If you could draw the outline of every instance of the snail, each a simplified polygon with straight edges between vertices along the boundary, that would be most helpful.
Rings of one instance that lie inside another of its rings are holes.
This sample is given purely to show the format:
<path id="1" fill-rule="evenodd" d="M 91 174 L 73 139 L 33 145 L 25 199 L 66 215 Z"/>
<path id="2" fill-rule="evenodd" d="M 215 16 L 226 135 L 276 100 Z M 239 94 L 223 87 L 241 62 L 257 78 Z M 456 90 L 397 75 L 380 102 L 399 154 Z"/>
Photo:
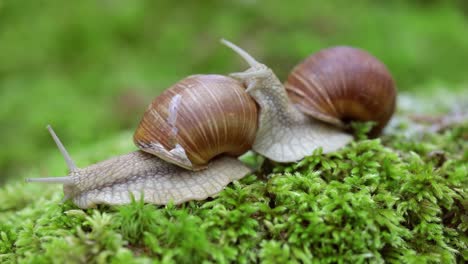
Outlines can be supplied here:
<path id="1" fill-rule="evenodd" d="M 295 107 L 291 102 L 286 92 L 285 88 L 273 71 L 263 64 L 255 60 L 252 56 L 242 49 L 230 42 L 225 40 L 221 40 L 222 43 L 230 48 L 244 59 L 249 64 L 250 68 L 243 72 L 229 74 L 230 76 L 240 81 L 246 85 L 246 90 L 255 100 L 260 107 L 259 121 L 258 129 L 255 140 L 252 147 L 254 151 L 276 162 L 292 162 L 297 161 L 312 153 L 316 149 L 321 147 L 324 153 L 332 152 L 344 146 L 352 140 L 352 136 L 346 133 L 340 128 L 309 118 Z"/>
<path id="2" fill-rule="evenodd" d="M 364 50 L 345 46 L 338 46 L 322 50 L 310 56 L 292 70 L 287 79 L 285 87 L 292 102 L 304 113 L 312 117 L 337 126 L 346 128 L 349 121 L 374 121 L 375 125 L 370 132 L 370 136 L 377 136 L 389 121 L 395 109 L 396 99 L 396 92 L 395 83 L 390 73 L 384 64 Z"/>
<path id="3" fill-rule="evenodd" d="M 27 181 L 37 182 L 62 183 L 65 195 L 64 200 L 70 199 L 81 208 L 93 207 L 97 204 L 125 204 L 130 202 L 132 196 L 139 197 L 143 196 L 145 202 L 156 204 L 181 203 L 191 200 L 202 200 L 217 194 L 229 183 L 246 175 L 252 171 L 238 160 L 237 156 L 252 148 L 256 152 L 276 162 L 290 162 L 299 160 L 321 147 L 325 153 L 340 149 L 353 138 L 339 127 L 307 117 L 289 99 L 285 88 L 270 68 L 257 61 L 245 51 L 226 40 L 221 42 L 241 56 L 251 66 L 248 70 L 227 76 L 217 75 L 192 75 L 176 83 L 153 100 L 146 110 L 134 135 L 133 141 L 140 150 L 114 157 L 84 168 L 77 167 L 63 145 L 50 126 L 49 131 L 66 161 L 70 174 L 64 177 L 36 178 Z"/>
<path id="4" fill-rule="evenodd" d="M 240 82 L 228 77 L 219 75 L 194 75 L 183 79 L 155 98 L 146 111 L 134 136 L 134 140 L 141 150 L 114 157 L 84 168 L 77 167 L 63 145 L 49 125 L 48 129 L 67 163 L 70 175 L 63 177 L 37 178 L 26 179 L 30 182 L 63 183 L 64 200 L 71 199 L 80 208 L 93 207 L 97 204 L 107 204 L 116 205 L 130 203 L 133 196 L 137 198 L 143 196 L 145 203 L 164 204 L 171 202 L 178 204 L 191 200 L 202 200 L 215 195 L 231 182 L 247 175 L 251 170 L 234 157 L 219 154 L 226 153 L 230 155 L 237 156 L 249 150 L 254 139 L 257 125 L 257 107 Z M 188 167 L 200 171 L 187 170 Z M 167 133 L 158 136 L 157 133 Z"/>

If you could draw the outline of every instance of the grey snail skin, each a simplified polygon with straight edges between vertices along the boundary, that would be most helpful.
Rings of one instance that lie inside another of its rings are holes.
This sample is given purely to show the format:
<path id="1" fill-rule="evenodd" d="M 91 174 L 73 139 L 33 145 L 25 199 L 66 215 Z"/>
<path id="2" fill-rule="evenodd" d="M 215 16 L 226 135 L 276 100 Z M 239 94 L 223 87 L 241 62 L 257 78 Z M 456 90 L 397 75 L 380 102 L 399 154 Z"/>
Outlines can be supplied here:
<path id="1" fill-rule="evenodd" d="M 308 108 L 299 104 L 300 97 L 309 93 L 289 79 L 285 87 L 267 66 L 258 62 L 245 51 L 228 41 L 221 41 L 239 55 L 251 66 L 245 72 L 233 73 L 228 76 L 210 74 L 188 76 L 167 89 L 148 106 L 134 134 L 133 141 L 140 150 L 111 158 L 84 168 L 78 168 L 50 126 L 49 131 L 67 163 L 69 174 L 63 177 L 39 178 L 26 179 L 28 182 L 63 183 L 64 200 L 71 199 L 79 208 L 89 208 L 101 204 L 119 205 L 130 203 L 133 195 L 136 199 L 141 197 L 148 203 L 163 205 L 171 202 L 177 204 L 192 200 L 202 200 L 216 195 L 231 182 L 240 179 L 252 171 L 236 158 L 250 149 L 275 162 L 295 162 L 313 153 L 315 149 L 322 148 L 324 153 L 330 152 L 340 149 L 352 140 L 352 136 L 345 132 L 341 123 L 335 122 L 325 123 L 323 118 L 311 118 L 306 115 Z M 293 72 L 292 76 L 302 81 L 307 78 Z M 306 98 L 306 103 L 314 99 Z M 320 91 L 324 86 L 317 85 Z M 314 97 L 318 94 L 310 92 Z"/>
<path id="2" fill-rule="evenodd" d="M 227 156 L 222 156 L 211 161 L 207 169 L 199 172 L 187 170 L 167 162 L 153 155 L 141 151 L 137 151 L 111 158 L 84 168 L 77 167 L 50 126 L 49 130 L 66 161 L 69 171 L 69 175 L 64 177 L 36 178 L 27 179 L 28 182 L 59 183 L 63 184 L 64 196 L 63 202 L 70 199 L 79 207 L 84 209 L 94 207 L 98 204 L 119 205 L 131 203 L 132 196 L 138 199 L 143 196 L 144 202 L 163 205 L 171 202 L 178 204 L 192 200 L 202 200 L 215 195 L 231 182 L 239 179 L 250 173 L 250 169 L 245 166 L 235 158 Z"/>

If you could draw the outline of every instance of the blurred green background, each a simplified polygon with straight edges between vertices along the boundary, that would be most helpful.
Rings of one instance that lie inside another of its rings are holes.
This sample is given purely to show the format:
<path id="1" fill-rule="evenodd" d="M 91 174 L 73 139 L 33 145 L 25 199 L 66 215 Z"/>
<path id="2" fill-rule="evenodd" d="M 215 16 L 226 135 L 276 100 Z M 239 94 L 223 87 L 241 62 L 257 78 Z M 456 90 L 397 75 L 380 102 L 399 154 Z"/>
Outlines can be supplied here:
<path id="1" fill-rule="evenodd" d="M 117 133 L 134 129 L 148 103 L 165 88 L 188 75 L 199 73 L 226 73 L 245 70 L 246 66 L 233 52 L 219 44 L 219 38 L 227 38 L 240 46 L 271 67 L 283 81 L 291 68 L 308 55 L 326 46 L 347 44 L 365 49 L 383 61 L 394 75 L 400 91 L 429 94 L 434 88 L 445 87 L 447 94 L 468 88 L 468 1 L 459 0 L 447 1 L 306 1 L 146 1 L 118 0 L 48 1 L 0 0 L 0 183 L 9 176 L 14 176 L 39 165 L 44 158 L 58 151 L 44 128 L 51 123 L 73 156 L 74 151 Z"/>

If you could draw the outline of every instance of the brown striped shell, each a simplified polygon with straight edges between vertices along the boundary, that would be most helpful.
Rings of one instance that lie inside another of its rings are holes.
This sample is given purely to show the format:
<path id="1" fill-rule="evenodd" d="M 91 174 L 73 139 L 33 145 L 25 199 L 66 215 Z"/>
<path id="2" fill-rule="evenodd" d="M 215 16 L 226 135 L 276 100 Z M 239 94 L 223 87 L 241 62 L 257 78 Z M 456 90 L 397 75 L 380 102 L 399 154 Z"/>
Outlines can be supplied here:
<path id="1" fill-rule="evenodd" d="M 343 46 L 339 46 L 321 50 L 306 59 L 292 70 L 285 84 L 290 99 L 301 111 L 317 119 L 340 126 L 345 126 L 348 121 L 373 121 L 377 123 L 370 134 L 374 136 L 379 134 L 391 117 L 395 109 L 396 91 L 394 80 L 384 64 L 368 53 L 359 49 Z"/>
<path id="2" fill-rule="evenodd" d="M 245 87 L 238 81 L 229 77 L 218 75 L 192 75 L 178 82 L 154 99 L 146 111 L 134 135 L 134 142 L 141 150 L 155 155 L 169 162 L 188 169 L 195 170 L 203 169 L 213 157 L 223 153 L 234 156 L 240 155 L 250 149 L 255 138 L 257 127 L 257 106 L 253 99 L 244 91 Z"/>

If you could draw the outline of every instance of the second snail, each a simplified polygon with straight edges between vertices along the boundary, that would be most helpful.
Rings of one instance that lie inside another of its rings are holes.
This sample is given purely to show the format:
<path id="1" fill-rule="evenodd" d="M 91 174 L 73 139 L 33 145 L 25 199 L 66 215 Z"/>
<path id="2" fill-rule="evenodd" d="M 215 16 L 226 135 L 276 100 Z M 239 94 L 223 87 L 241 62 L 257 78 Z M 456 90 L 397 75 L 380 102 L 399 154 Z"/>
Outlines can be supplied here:
<path id="1" fill-rule="evenodd" d="M 131 202 L 131 197 L 143 197 L 145 202 L 154 204 L 181 203 L 191 200 L 202 200 L 216 195 L 230 183 L 247 175 L 252 171 L 236 158 L 250 149 L 276 162 L 294 162 L 300 160 L 318 148 L 322 148 L 324 153 L 340 149 L 353 139 L 345 130 L 347 122 L 354 120 L 377 122 L 372 135 L 378 135 L 390 118 L 395 108 L 396 91 L 393 79 L 384 65 L 365 51 L 348 47 L 339 47 L 323 50 L 309 57 L 292 71 L 284 86 L 270 68 L 255 60 L 250 54 L 226 40 L 222 40 L 223 44 L 231 48 L 249 64 L 250 68 L 243 72 L 233 73 L 229 77 L 220 75 L 194 75 L 183 79 L 166 90 L 149 105 L 134 135 L 134 141 L 140 150 L 112 158 L 84 168 L 78 168 L 50 126 L 49 130 L 65 159 L 70 173 L 65 177 L 33 178 L 27 181 L 57 183 L 63 184 L 65 200 L 70 199 L 80 208 L 88 208 L 100 204 L 126 204 Z"/>

